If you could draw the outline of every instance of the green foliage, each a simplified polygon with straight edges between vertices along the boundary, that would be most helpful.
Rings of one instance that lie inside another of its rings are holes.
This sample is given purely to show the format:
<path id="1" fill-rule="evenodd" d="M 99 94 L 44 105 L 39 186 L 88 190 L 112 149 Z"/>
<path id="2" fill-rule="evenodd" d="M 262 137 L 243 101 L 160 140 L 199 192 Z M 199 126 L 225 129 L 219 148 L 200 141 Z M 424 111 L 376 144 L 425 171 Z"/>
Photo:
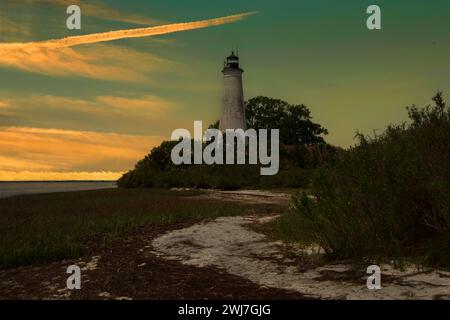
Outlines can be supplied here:
<path id="1" fill-rule="evenodd" d="M 312 170 L 326 163 L 332 163 L 338 151 L 337 149 L 328 145 L 304 146 L 280 146 L 280 170 L 278 174 L 273 176 L 260 176 L 260 165 L 184 165 L 176 166 L 171 162 L 170 157 L 172 148 L 177 142 L 171 142 L 163 142 L 161 146 L 154 148 L 148 156 L 137 164 L 135 169 L 123 175 L 117 182 L 119 187 L 126 188 L 210 188 L 230 190 L 242 188 L 304 188 L 309 186 Z"/>
<path id="2" fill-rule="evenodd" d="M 209 126 L 208 129 L 219 129 L 220 125 L 220 120 L 217 120 L 217 121 Z"/>
<path id="3" fill-rule="evenodd" d="M 390 126 L 383 135 L 373 138 L 358 135 L 359 144 L 345 152 L 340 152 L 333 166 L 325 166 L 316 172 L 312 186 L 312 197 L 302 194 L 296 197 L 291 212 L 272 226 L 280 233 L 290 234 L 287 230 L 296 231 L 300 240 L 320 244 L 331 257 L 364 259 L 416 257 L 420 262 L 433 265 L 450 267 L 450 112 L 446 106 L 440 92 L 434 98 L 435 105 L 419 109 L 413 106 L 408 109 L 412 122 L 410 125 Z"/>
<path id="4" fill-rule="evenodd" d="M 260 176 L 260 166 L 254 165 L 194 165 L 186 166 L 174 166 L 166 170 L 160 170 L 150 169 L 142 170 L 140 167 L 124 175 L 118 181 L 119 187 L 128 188 L 138 188 L 142 187 L 151 188 L 189 188 L 212 189 L 234 190 L 242 188 L 298 188 L 307 186 L 309 183 L 311 170 L 293 166 L 282 168 L 278 174 L 274 176 Z"/>
<path id="5" fill-rule="evenodd" d="M 286 145 L 304 145 L 323 144 L 324 140 L 321 135 L 328 134 L 327 130 L 322 127 L 318 124 L 312 122 L 310 110 L 304 105 L 292 105 L 285 101 L 262 96 L 258 96 L 245 102 L 245 108 L 247 120 L 247 127 L 255 129 L 280 129 L 280 143 Z"/>

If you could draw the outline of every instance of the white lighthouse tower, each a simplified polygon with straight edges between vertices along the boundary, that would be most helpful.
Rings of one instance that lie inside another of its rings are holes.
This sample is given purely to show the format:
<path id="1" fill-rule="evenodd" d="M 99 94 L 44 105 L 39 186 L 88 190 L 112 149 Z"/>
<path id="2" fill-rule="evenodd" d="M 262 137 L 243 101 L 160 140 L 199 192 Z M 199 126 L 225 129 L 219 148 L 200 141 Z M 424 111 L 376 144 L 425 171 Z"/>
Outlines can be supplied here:
<path id="1" fill-rule="evenodd" d="M 219 129 L 223 132 L 227 129 L 241 129 L 246 130 L 246 121 L 244 103 L 242 76 L 243 71 L 239 65 L 239 57 L 232 52 L 230 56 L 227 57 L 222 71 L 223 75 L 223 87 L 222 114 Z"/>

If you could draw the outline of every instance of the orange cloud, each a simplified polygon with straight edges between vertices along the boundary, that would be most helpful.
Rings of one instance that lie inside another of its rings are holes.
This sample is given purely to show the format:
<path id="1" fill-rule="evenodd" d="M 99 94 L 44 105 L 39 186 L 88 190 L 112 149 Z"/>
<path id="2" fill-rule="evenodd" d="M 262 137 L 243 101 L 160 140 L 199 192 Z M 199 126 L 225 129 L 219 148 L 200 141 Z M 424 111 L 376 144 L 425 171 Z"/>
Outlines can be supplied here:
<path id="1" fill-rule="evenodd" d="M 163 68 L 167 69 L 173 66 L 174 63 L 147 53 L 142 53 L 134 50 L 108 45 L 98 45 L 93 48 L 87 48 L 77 51 L 71 48 L 62 48 L 57 50 L 47 49 L 38 50 L 31 54 L 19 50 L 6 55 L 0 56 L 0 65 L 11 67 L 30 72 L 55 76 L 64 76 L 71 75 L 103 80 L 120 81 L 132 81 L 136 82 L 151 79 L 146 77 L 148 73 L 159 70 Z"/>
<path id="2" fill-rule="evenodd" d="M 18 172 L 4 171 L 0 171 L 0 181 L 114 181 L 118 179 L 122 176 L 123 172 L 112 172 L 108 171 L 90 172 L 81 171 L 77 172 L 62 172 L 46 171 L 36 172 L 26 171 Z"/>
<path id="3" fill-rule="evenodd" d="M 66 75 L 74 75 L 107 80 L 140 80 L 140 72 L 160 67 L 166 61 L 147 54 L 143 54 L 132 50 L 120 49 L 116 47 L 89 49 L 83 53 L 71 49 L 71 47 L 87 44 L 93 44 L 128 38 L 148 37 L 203 28 L 236 22 L 254 13 L 243 13 L 235 15 L 200 21 L 164 25 L 152 27 L 112 31 L 38 42 L 16 43 L 0 43 L 0 66 L 10 67 L 32 72 L 59 76 Z"/>
<path id="4" fill-rule="evenodd" d="M 13 95 L 5 92 L 0 92 L 3 97 L 0 101 L 0 114 L 12 117 L 0 117 L 0 126 L 14 126 L 18 122 L 11 122 L 19 120 L 22 127 L 37 127 L 56 128 L 72 130 L 112 132 L 138 135 L 157 134 L 168 135 L 170 128 L 179 126 L 172 116 L 179 111 L 179 106 L 172 101 L 162 97 L 147 95 L 133 95 L 127 94 L 123 96 L 109 95 L 85 98 L 32 94 L 17 93 Z"/>
<path id="5" fill-rule="evenodd" d="M 119 121 L 124 118 L 133 118 L 147 121 L 162 120 L 169 112 L 175 108 L 171 102 L 156 96 L 147 95 L 134 97 L 130 98 L 118 96 L 100 96 L 91 100 L 87 100 L 78 98 L 69 98 L 60 96 L 46 95 L 31 95 L 20 98 L 16 98 L 16 100 L 5 100 L 5 103 L 13 104 L 23 106 L 27 105 L 32 108 L 24 110 L 28 113 L 32 113 L 34 108 L 39 108 L 38 112 L 44 109 L 62 110 L 69 111 L 80 114 L 81 113 L 104 117 L 115 118 Z"/>
<path id="6" fill-rule="evenodd" d="M 95 176 L 105 175 L 116 175 L 133 167 L 136 161 L 144 157 L 151 148 L 159 144 L 164 138 L 160 136 L 141 136 L 83 131 L 18 127 L 0 127 L 0 180 L 30 180 L 23 178 L 35 175 L 37 180 L 42 180 L 42 173 L 54 173 L 61 174 L 61 177 L 83 171 L 85 176 L 92 172 Z M 53 180 L 56 174 L 49 174 L 48 180 Z"/>
<path id="7" fill-rule="evenodd" d="M 137 98 L 128 98 L 112 96 L 101 96 L 97 98 L 98 102 L 109 107 L 107 113 L 125 116 L 131 114 L 129 113 L 139 114 L 139 116 L 149 120 L 157 120 L 162 118 L 172 108 L 172 104 L 157 97 L 149 95 Z"/>
<path id="8" fill-rule="evenodd" d="M 56 39 L 36 42 L 18 43 L 0 43 L 0 54 L 8 54 L 12 52 L 21 50 L 33 54 L 36 50 L 47 49 L 56 49 L 103 42 L 107 42 L 121 39 L 147 37 L 162 35 L 173 33 L 222 25 L 239 21 L 256 13 L 244 13 L 200 21 L 162 25 L 153 27 L 119 30 L 107 32 L 68 37 L 60 39 Z"/>

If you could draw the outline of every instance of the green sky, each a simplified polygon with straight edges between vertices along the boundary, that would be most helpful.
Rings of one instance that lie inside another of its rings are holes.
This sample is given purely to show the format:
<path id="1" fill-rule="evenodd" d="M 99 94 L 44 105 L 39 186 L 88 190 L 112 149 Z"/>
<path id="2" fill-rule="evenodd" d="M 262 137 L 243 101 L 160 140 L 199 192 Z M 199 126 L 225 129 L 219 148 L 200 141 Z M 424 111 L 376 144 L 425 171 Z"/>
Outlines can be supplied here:
<path id="1" fill-rule="evenodd" d="M 356 129 L 366 134 L 406 120 L 405 106 L 413 104 L 424 105 L 439 88 L 447 93 L 450 86 L 450 2 L 442 0 L 425 1 L 411 0 L 356 1 L 316 0 L 312 1 L 224 0 L 98 1 L 0 0 L 0 42 L 29 42 L 152 25 L 201 20 L 250 11 L 259 13 L 234 23 L 149 38 L 125 39 L 106 43 L 77 46 L 52 58 L 31 57 L 31 62 L 0 58 L 0 170 L 0 180 L 10 178 L 9 172 L 121 172 L 127 170 L 154 145 L 177 128 L 192 128 L 193 120 L 203 120 L 208 124 L 219 118 L 222 61 L 232 48 L 238 48 L 244 70 L 244 88 L 247 99 L 260 94 L 283 99 L 293 103 L 304 103 L 311 109 L 314 120 L 329 129 L 328 142 L 345 147 L 352 145 Z M 68 31 L 65 25 L 66 5 L 79 2 L 82 10 L 82 31 Z M 382 8 L 382 31 L 369 31 L 366 27 L 366 8 L 373 3 Z M 68 158 L 56 157 L 59 146 L 70 146 L 78 150 L 66 153 Z M 48 148 L 36 148 L 43 143 Z"/>

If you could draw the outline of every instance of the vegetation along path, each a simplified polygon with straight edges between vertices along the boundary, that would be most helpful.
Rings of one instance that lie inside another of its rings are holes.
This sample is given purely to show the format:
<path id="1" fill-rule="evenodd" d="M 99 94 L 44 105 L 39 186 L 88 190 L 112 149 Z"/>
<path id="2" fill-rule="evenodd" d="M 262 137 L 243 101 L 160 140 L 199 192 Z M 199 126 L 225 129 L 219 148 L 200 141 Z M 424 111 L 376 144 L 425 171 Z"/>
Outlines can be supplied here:
<path id="1" fill-rule="evenodd" d="M 241 277 L 232 275 L 214 266 L 208 266 L 201 268 L 163 259 L 153 253 L 152 240 L 172 230 L 183 229 L 201 221 L 211 221 L 216 217 L 227 215 L 269 213 L 281 202 L 261 200 L 261 205 L 251 196 L 209 192 L 148 190 L 115 190 L 95 191 L 25 196 L 3 200 L 1 216 L 11 233 L 5 233 L 0 245 L 0 299 L 289 299 L 304 299 L 302 294 L 292 291 L 261 286 Z M 82 272 L 81 290 L 68 290 L 66 285 L 67 275 L 66 270 L 69 265 L 78 265 Z M 26 224 L 19 223 L 21 218 L 30 219 L 30 206 L 34 211 L 32 227 L 37 230 L 31 233 L 27 230 L 18 227 Z M 78 243 L 84 244 L 81 257 L 61 259 L 60 255 L 77 255 Z M 66 204 L 77 200 L 78 206 L 66 208 Z M 80 227 L 86 225 L 86 214 L 91 220 L 90 228 Z M 36 237 L 50 240 L 41 244 L 36 241 Z M 38 224 L 44 217 L 53 223 Z M 62 249 L 55 244 L 64 242 L 66 246 Z M 43 238 L 47 233 L 56 236 Z M 59 229 L 66 230 L 60 236 Z"/>
<path id="2" fill-rule="evenodd" d="M 265 223 L 277 217 L 273 215 L 259 216 L 247 216 L 221 217 L 211 222 L 197 224 L 189 227 L 169 232 L 153 240 L 152 245 L 155 254 L 168 260 L 179 261 L 185 265 L 201 267 L 216 267 L 238 277 L 242 277 L 262 286 L 296 291 L 311 298 L 332 299 L 441 299 L 450 298 L 450 273 L 436 270 L 418 270 L 414 267 L 407 267 L 404 271 L 399 271 L 388 265 L 382 266 L 382 290 L 368 290 L 367 285 L 367 275 L 363 270 L 347 264 L 327 264 L 319 267 L 312 263 L 312 255 L 321 253 L 319 248 L 301 248 L 267 240 L 265 235 L 254 231 L 256 225 Z M 215 193 L 212 197 L 228 196 L 237 200 L 238 195 L 247 200 L 258 196 L 267 197 L 281 201 L 280 195 L 252 192 Z"/>
<path id="3" fill-rule="evenodd" d="M 55 299 L 300 299 L 308 298 L 335 299 L 443 299 L 450 297 L 450 273 L 434 270 L 417 270 L 408 267 L 405 271 L 398 271 L 387 265 L 382 266 L 382 290 L 372 291 L 367 289 L 365 269 L 359 269 L 343 263 L 318 266 L 313 256 L 321 251 L 316 248 L 303 248 L 278 241 L 272 241 L 258 231 L 261 225 L 274 219 L 280 214 L 274 208 L 285 209 L 290 197 L 286 194 L 255 191 L 207 191 L 189 197 L 190 201 L 218 201 L 230 204 L 257 204 L 272 208 L 271 211 L 247 212 L 242 215 L 212 217 L 208 219 L 180 221 L 165 225 L 149 225 L 136 228 L 131 234 L 101 249 L 92 249 L 91 253 L 77 259 L 68 259 L 51 263 L 37 264 L 0 270 L 0 298 Z M 66 287 L 66 267 L 77 263 L 82 269 L 82 290 L 69 291 Z"/>

